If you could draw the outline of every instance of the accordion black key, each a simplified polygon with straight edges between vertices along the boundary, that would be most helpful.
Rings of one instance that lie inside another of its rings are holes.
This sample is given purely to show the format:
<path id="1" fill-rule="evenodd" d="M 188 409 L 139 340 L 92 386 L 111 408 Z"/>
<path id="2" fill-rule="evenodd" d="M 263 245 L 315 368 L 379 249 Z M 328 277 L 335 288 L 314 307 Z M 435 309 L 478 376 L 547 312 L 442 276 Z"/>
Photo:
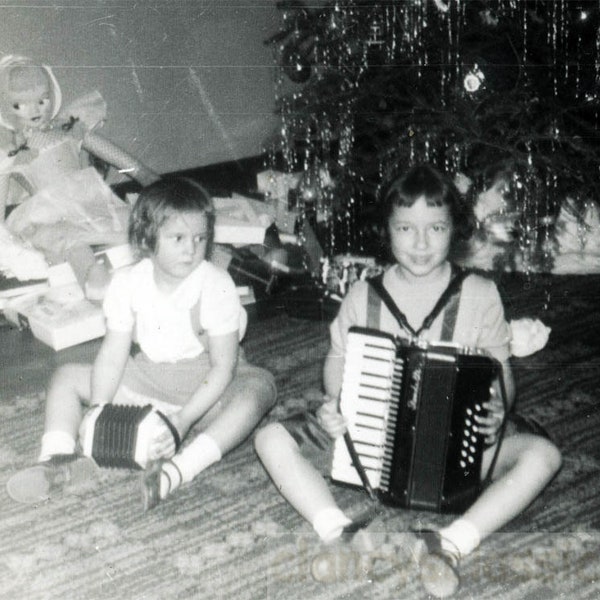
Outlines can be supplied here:
<path id="1" fill-rule="evenodd" d="M 472 503 L 480 491 L 483 439 L 477 430 L 475 415 L 486 413 L 482 405 L 489 399 L 490 386 L 500 371 L 499 362 L 478 350 L 445 343 L 410 344 L 377 330 L 354 327 L 349 330 L 340 403 L 340 409 L 349 421 L 348 432 L 369 484 L 384 503 L 401 507 L 439 512 L 459 512 Z M 335 441 L 331 479 L 340 483 L 361 486 L 363 482 L 343 438 Z"/>
<path id="2" fill-rule="evenodd" d="M 179 434 L 165 415 L 148 404 L 144 406 L 108 404 L 100 406 L 94 406 L 85 415 L 80 437 L 83 455 L 93 458 L 100 467 L 131 469 L 144 469 L 148 462 L 148 449 L 157 423 L 157 419 L 161 419 L 167 425 L 174 437 L 176 448 L 180 445 Z"/>

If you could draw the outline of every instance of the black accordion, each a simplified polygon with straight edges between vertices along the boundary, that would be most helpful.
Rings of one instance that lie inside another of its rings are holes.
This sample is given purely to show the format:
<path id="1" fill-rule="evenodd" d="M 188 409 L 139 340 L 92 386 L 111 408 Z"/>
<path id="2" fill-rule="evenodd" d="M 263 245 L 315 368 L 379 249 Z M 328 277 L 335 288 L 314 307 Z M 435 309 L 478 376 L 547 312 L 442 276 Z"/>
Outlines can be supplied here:
<path id="1" fill-rule="evenodd" d="M 348 433 L 352 443 L 346 443 L 342 437 L 335 441 L 331 479 L 336 482 L 359 486 L 365 484 L 364 477 L 383 502 L 394 506 L 439 512 L 457 512 L 463 510 L 474 501 L 480 491 L 483 438 L 478 433 L 474 416 L 486 413 L 482 405 L 489 399 L 491 383 L 500 372 L 500 364 L 494 359 L 477 350 L 446 343 L 407 343 L 391 335 L 372 329 L 353 327 L 349 331 L 339 409 L 349 421 Z"/>
<path id="2" fill-rule="evenodd" d="M 111 404 L 92 406 L 85 416 L 80 433 L 80 442 L 83 455 L 93 458 L 99 467 L 131 469 L 142 469 L 146 467 L 148 462 L 148 449 L 159 418 L 165 423 L 173 435 L 177 450 L 180 444 L 179 434 L 167 417 L 149 404 L 144 406 Z"/>

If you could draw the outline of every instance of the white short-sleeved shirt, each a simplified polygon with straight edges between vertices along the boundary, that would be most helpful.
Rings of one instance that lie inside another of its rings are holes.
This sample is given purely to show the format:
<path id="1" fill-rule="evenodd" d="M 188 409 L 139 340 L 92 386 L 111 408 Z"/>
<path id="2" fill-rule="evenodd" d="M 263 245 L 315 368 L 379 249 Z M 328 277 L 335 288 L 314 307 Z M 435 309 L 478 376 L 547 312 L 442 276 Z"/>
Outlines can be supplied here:
<path id="1" fill-rule="evenodd" d="M 454 332 L 453 341 L 461 345 L 485 350 L 501 362 L 509 358 L 510 331 L 504 315 L 504 308 L 497 288 L 493 280 L 471 273 L 463 281 Z M 385 271 L 383 283 L 399 308 L 406 316 L 409 323 L 415 330 L 419 329 L 425 319 L 449 283 L 449 279 L 417 285 L 405 283 L 397 276 L 393 267 Z M 368 282 L 359 281 L 352 286 L 343 301 L 337 316 L 330 326 L 332 350 L 339 355 L 344 356 L 348 329 L 352 326 L 366 326 Z M 380 330 L 406 338 L 406 334 L 401 328 L 386 306 L 382 304 L 380 315 Z M 430 329 L 423 334 L 423 338 L 429 341 L 439 341 L 445 312 L 443 310 L 434 321 Z"/>
<path id="2" fill-rule="evenodd" d="M 238 331 L 240 339 L 244 336 L 247 323 L 247 314 L 240 302 L 234 282 L 227 272 L 207 261 L 203 261 L 172 293 L 166 294 L 160 291 L 154 282 L 152 261 L 147 258 L 129 268 L 116 272 L 107 290 L 103 305 L 108 330 L 132 332 L 141 349 L 152 361 L 172 363 L 199 356 L 205 348 L 193 326 L 192 311 L 199 307 L 199 326 L 210 336 L 218 336 Z"/>

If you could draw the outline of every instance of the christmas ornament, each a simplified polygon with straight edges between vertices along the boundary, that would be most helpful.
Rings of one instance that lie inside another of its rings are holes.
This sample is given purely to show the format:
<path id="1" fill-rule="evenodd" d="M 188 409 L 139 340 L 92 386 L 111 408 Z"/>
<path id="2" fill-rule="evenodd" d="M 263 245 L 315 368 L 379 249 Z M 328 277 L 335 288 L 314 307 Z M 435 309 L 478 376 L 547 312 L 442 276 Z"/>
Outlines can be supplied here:
<path id="1" fill-rule="evenodd" d="M 370 47 L 383 45 L 384 41 L 383 26 L 381 21 L 378 15 L 375 15 L 371 21 L 369 25 L 368 37 L 365 43 Z"/>
<path id="2" fill-rule="evenodd" d="M 311 167 L 303 173 L 298 184 L 298 195 L 300 202 L 304 205 L 311 205 L 315 206 L 322 201 L 323 195 L 323 189 L 319 169 L 315 167 Z"/>
<path id="3" fill-rule="evenodd" d="M 483 84 L 485 80 L 485 76 L 477 64 L 474 64 L 472 69 L 466 75 L 463 82 L 465 90 L 470 93 L 475 93 L 480 89 Z"/>
<path id="4" fill-rule="evenodd" d="M 450 7 L 448 3 L 441 0 L 433 0 L 433 1 L 436 6 L 440 11 L 440 12 L 444 13 L 448 12 Z"/>
<path id="5" fill-rule="evenodd" d="M 371 19 L 369 23 L 363 48 L 367 65 L 379 65 L 385 62 L 385 40 L 383 23 L 379 15 L 375 14 Z"/>
<path id="6" fill-rule="evenodd" d="M 484 25 L 492 27 L 496 27 L 499 23 L 499 19 L 491 9 L 486 9 L 479 12 L 481 20 Z"/>
<path id="7" fill-rule="evenodd" d="M 281 56 L 281 62 L 284 72 L 291 81 L 295 83 L 304 83 L 311 77 L 311 66 L 307 58 L 300 52 L 298 48 L 291 44 L 285 47 L 284 46 Z"/>

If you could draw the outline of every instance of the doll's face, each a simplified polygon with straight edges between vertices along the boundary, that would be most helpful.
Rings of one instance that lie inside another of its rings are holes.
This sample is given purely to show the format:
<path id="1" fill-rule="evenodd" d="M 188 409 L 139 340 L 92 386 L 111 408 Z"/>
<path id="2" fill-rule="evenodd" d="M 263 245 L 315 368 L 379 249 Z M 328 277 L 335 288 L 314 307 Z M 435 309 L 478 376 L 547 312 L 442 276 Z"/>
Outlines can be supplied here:
<path id="1" fill-rule="evenodd" d="M 3 112 L 17 131 L 21 131 L 25 129 L 39 129 L 48 124 L 52 117 L 53 108 L 49 81 L 47 75 L 41 67 L 17 67 L 10 73 L 6 107 Z"/>

